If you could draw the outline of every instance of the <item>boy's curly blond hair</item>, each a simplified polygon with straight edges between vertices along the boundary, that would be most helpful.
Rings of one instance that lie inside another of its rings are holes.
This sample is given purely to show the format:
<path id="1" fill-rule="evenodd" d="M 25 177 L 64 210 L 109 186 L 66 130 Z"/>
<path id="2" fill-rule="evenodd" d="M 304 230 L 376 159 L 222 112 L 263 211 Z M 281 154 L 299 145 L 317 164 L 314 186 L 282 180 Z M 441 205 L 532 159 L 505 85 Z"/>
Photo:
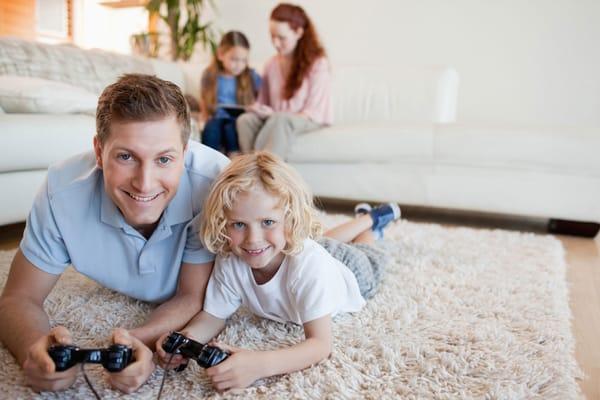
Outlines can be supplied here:
<path id="1" fill-rule="evenodd" d="M 267 192 L 280 199 L 280 204 L 284 210 L 284 222 L 286 237 L 286 245 L 283 251 L 286 254 L 294 254 L 301 251 L 303 241 L 307 238 L 313 238 L 321 233 L 321 224 L 317 221 L 311 192 L 306 184 L 297 172 L 278 157 L 269 152 L 262 151 L 237 157 L 221 172 L 215 181 L 203 208 L 200 235 L 201 240 L 209 251 L 219 254 L 226 254 L 230 252 L 226 212 L 232 209 L 233 205 L 239 194 L 250 192 L 259 185 Z"/>

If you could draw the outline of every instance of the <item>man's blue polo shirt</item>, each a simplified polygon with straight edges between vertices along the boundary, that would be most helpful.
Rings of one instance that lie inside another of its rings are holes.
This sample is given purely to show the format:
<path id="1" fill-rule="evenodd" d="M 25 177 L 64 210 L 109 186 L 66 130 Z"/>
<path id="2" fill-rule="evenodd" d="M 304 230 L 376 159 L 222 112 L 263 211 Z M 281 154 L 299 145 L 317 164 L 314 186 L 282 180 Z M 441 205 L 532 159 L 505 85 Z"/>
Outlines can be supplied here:
<path id="1" fill-rule="evenodd" d="M 165 301 L 175 293 L 181 262 L 199 264 L 212 261 L 215 256 L 203 247 L 198 237 L 199 215 L 213 181 L 229 160 L 220 153 L 195 142 L 189 142 L 184 171 L 176 194 L 167 207 L 151 237 L 147 239 L 125 222 L 123 216 L 104 189 L 102 170 L 97 169 L 94 152 L 88 152 L 75 156 L 49 168 L 46 180 L 37 195 L 28 219 L 20 248 L 27 259 L 38 268 L 52 274 L 61 274 L 70 263 L 78 271 L 106 287 L 140 300 L 155 302 Z"/>

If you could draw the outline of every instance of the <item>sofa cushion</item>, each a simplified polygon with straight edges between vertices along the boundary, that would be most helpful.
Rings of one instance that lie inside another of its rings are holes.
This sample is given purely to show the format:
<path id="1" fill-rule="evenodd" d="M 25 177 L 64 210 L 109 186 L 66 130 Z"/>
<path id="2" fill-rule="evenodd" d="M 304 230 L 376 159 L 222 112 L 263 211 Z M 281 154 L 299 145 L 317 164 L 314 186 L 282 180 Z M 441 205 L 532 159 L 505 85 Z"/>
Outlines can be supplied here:
<path id="1" fill-rule="evenodd" d="M 98 97 L 93 93 L 81 88 L 61 82 L 38 78 L 7 75 L 0 75 L 0 105 L 7 113 L 73 113 L 80 112 L 94 114 L 97 105 Z"/>
<path id="2" fill-rule="evenodd" d="M 125 73 L 133 72 L 151 74 L 155 71 L 147 60 L 100 50 L 84 50 L 72 45 L 52 45 L 13 38 L 0 38 L 0 75 L 13 75 L 34 77 L 59 81 L 80 87 L 99 95 L 106 86 L 116 81 L 118 77 Z"/>
<path id="3" fill-rule="evenodd" d="M 379 123 L 360 123 L 335 125 L 301 135 L 295 141 L 290 153 L 285 158 L 291 162 L 320 162 L 324 163 L 349 162 L 373 162 L 380 163 L 398 160 L 420 160 L 424 162 L 431 160 L 432 148 L 433 124 L 402 124 L 391 122 L 381 122 Z"/>
<path id="4" fill-rule="evenodd" d="M 51 164 L 75 154 L 93 149 L 93 137 L 95 133 L 95 117 L 81 114 L 8 114 L 0 114 L 0 140 L 2 152 L 0 159 L 0 172 L 41 169 L 45 169 Z"/>
<path id="5" fill-rule="evenodd" d="M 351 66 L 333 67 L 332 97 L 335 123 L 350 123 L 374 121 L 396 121 L 402 123 L 446 123 L 455 121 L 457 104 L 459 80 L 457 72 L 453 68 L 440 66 L 422 67 L 380 65 L 378 66 Z"/>
<path id="6" fill-rule="evenodd" d="M 579 173 L 600 176 L 600 158 L 597 154 L 600 147 L 600 129 L 596 128 L 498 126 L 467 124 L 436 125 L 434 140 L 434 155 L 437 162 L 448 164 L 483 167 L 504 168 L 526 168 L 532 170 L 550 170 L 568 173 Z"/>

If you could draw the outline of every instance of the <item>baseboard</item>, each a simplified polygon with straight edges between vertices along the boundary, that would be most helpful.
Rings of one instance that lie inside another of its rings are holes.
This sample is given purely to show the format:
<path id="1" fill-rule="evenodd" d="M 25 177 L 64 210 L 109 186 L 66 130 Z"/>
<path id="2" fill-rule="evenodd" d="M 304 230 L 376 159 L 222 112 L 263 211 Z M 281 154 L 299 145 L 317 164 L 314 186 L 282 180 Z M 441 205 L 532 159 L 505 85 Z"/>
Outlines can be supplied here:
<path id="1" fill-rule="evenodd" d="M 593 238 L 597 235 L 600 229 L 600 224 L 596 223 L 565 220 L 557 219 L 550 219 L 548 223 L 548 232 L 554 234 L 560 234 Z"/>

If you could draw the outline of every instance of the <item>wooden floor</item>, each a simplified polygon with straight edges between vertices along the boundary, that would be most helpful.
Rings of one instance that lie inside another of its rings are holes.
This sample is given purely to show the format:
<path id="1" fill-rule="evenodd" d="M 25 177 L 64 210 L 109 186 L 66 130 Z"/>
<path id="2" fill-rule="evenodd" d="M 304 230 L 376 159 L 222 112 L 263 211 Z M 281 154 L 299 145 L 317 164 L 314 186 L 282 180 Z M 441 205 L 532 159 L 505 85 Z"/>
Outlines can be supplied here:
<path id="1" fill-rule="evenodd" d="M 573 329 L 576 341 L 576 359 L 586 375 L 580 383 L 581 389 L 588 400 L 600 399 L 600 237 L 593 239 L 558 235 L 557 238 L 562 242 L 565 249 L 568 266 L 568 280 L 570 284 L 570 299 L 573 316 Z M 450 226 L 466 226 L 484 228 L 495 228 L 546 233 L 546 221 L 542 220 L 500 217 L 424 209 L 413 207 L 402 207 L 403 218 L 417 222 L 432 222 Z M 23 229 L 23 224 L 0 227 L 0 250 L 14 249 L 18 246 Z M 349 203 L 324 201 L 326 211 L 348 213 L 351 209 Z"/>

